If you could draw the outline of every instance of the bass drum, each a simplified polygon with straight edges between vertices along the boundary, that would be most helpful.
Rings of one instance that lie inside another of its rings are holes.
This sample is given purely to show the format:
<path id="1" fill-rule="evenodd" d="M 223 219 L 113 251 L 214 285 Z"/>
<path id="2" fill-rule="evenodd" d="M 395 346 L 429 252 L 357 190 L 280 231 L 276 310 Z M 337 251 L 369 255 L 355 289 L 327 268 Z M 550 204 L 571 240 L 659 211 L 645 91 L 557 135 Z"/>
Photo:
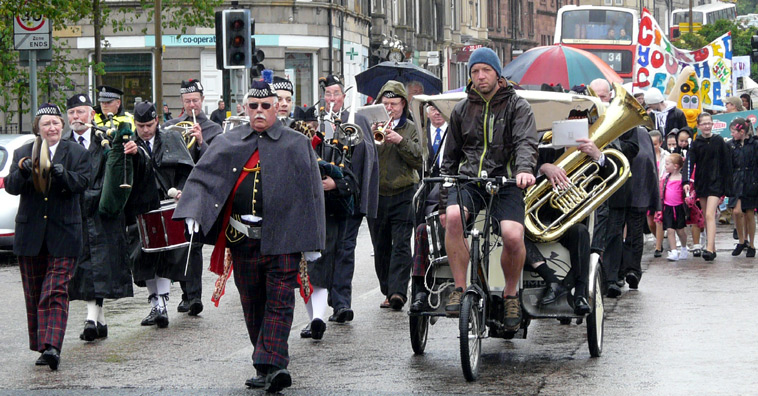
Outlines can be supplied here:
<path id="1" fill-rule="evenodd" d="M 161 202 L 161 208 L 137 216 L 137 222 L 141 245 L 143 252 L 152 253 L 182 248 L 189 245 L 184 233 L 184 222 L 172 220 L 176 205 L 175 201 L 173 200 L 165 200 Z"/>

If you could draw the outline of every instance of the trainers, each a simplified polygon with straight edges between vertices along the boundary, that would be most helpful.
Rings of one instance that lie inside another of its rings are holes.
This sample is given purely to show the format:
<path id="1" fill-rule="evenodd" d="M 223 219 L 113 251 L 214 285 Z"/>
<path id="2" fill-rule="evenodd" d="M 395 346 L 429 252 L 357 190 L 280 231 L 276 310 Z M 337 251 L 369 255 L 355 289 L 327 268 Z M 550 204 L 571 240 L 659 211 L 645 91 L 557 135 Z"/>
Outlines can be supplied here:
<path id="1" fill-rule="evenodd" d="M 702 246 L 699 244 L 694 244 L 693 247 L 692 252 L 694 257 L 700 257 L 702 253 Z"/>
<path id="2" fill-rule="evenodd" d="M 731 254 L 733 256 L 739 256 L 742 252 L 747 246 L 747 244 L 745 243 L 738 243 L 735 247 Z"/>
<path id="3" fill-rule="evenodd" d="M 461 300 L 463 292 L 462 288 L 458 287 L 451 292 L 447 303 L 445 309 L 446 316 L 451 317 L 458 317 L 460 313 Z"/>
<path id="4" fill-rule="evenodd" d="M 756 253 L 756 249 L 753 247 L 749 247 L 748 245 L 747 250 L 746 257 L 750 258 L 755 257 Z"/>
<path id="5" fill-rule="evenodd" d="M 667 257 L 667 260 L 671 261 L 675 261 L 679 260 L 679 251 L 677 250 L 670 250 Z"/>
<path id="6" fill-rule="evenodd" d="M 679 260 L 686 260 L 688 257 L 688 251 L 686 247 L 682 247 L 679 252 Z"/>
<path id="7" fill-rule="evenodd" d="M 505 311 L 504 326 L 507 331 L 517 331 L 521 328 L 522 316 L 520 302 L 518 296 L 505 296 Z"/>
<path id="8" fill-rule="evenodd" d="M 654 257 L 657 258 L 662 256 L 662 250 L 660 249 L 656 249 L 654 253 Z"/>

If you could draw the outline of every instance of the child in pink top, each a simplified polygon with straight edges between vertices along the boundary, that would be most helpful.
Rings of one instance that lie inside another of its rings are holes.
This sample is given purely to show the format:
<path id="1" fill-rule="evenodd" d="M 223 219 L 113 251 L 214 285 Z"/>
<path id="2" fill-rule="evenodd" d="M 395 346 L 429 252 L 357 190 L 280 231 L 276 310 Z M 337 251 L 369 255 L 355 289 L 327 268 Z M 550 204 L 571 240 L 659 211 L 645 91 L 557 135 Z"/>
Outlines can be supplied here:
<path id="1" fill-rule="evenodd" d="M 667 259 L 671 261 L 686 259 L 688 255 L 687 247 L 687 236 L 684 230 L 686 223 L 686 212 L 688 209 L 685 203 L 685 193 L 682 184 L 682 179 L 681 170 L 684 164 L 683 159 L 680 154 L 670 154 L 665 161 L 665 169 L 668 174 L 666 178 L 661 181 L 661 194 L 663 202 L 663 228 L 668 230 L 668 238 L 670 249 Z M 676 248 L 676 238 L 675 233 L 679 236 L 682 248 L 678 250 Z"/>

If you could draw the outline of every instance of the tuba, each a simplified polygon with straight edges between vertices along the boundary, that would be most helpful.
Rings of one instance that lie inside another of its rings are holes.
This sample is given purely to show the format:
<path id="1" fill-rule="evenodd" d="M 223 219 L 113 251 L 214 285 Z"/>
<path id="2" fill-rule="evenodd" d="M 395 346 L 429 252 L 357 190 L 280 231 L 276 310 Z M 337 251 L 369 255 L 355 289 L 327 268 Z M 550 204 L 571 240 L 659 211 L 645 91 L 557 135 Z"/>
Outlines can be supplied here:
<path id="1" fill-rule="evenodd" d="M 565 170 L 571 184 L 565 189 L 553 189 L 549 180 L 544 180 L 528 190 L 525 198 L 526 214 L 524 223 L 526 234 L 531 240 L 538 242 L 549 242 L 558 239 L 573 225 L 583 220 L 588 216 L 624 184 L 631 175 L 630 162 L 620 151 L 605 147 L 630 129 L 642 125 L 652 128 L 652 122 L 642 106 L 619 84 L 614 84 L 616 95 L 606 110 L 589 129 L 590 137 L 605 156 L 606 165 L 601 167 L 584 153 L 575 149 L 569 149 L 554 163 Z"/>
<path id="2" fill-rule="evenodd" d="M 32 178 L 34 189 L 46 196 L 50 188 L 51 178 L 52 158 L 50 158 L 50 154 L 48 142 L 40 136 L 37 136 L 34 141 L 33 145 L 31 158 L 32 162 Z"/>

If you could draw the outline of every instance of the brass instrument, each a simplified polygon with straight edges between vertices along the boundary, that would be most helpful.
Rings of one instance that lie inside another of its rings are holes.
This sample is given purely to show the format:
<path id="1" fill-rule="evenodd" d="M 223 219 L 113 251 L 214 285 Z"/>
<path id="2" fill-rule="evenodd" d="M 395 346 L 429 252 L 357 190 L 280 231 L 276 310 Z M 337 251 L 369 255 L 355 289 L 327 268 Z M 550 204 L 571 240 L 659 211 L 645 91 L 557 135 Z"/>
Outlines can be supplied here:
<path id="1" fill-rule="evenodd" d="M 194 109 L 192 108 L 193 122 L 187 121 L 182 121 L 170 126 L 163 129 L 167 130 L 171 130 L 179 132 L 184 140 L 188 150 L 192 148 L 196 142 L 196 137 L 192 135 L 192 131 L 191 131 L 195 124 L 197 124 L 196 117 Z"/>
<path id="2" fill-rule="evenodd" d="M 34 141 L 33 145 L 31 158 L 32 162 L 32 179 L 35 190 L 46 196 L 50 188 L 51 178 L 52 158 L 50 158 L 49 146 L 47 141 L 40 136 L 37 136 Z"/>
<path id="3" fill-rule="evenodd" d="M 373 134 L 375 143 L 377 145 L 382 145 L 385 139 L 386 135 L 386 129 L 388 125 L 392 122 L 392 116 L 388 114 L 389 119 L 375 130 Z"/>
<path id="4" fill-rule="evenodd" d="M 613 84 L 617 95 L 608 106 L 606 111 L 589 129 L 591 139 L 604 154 L 606 163 L 602 168 L 585 154 L 575 148 L 569 149 L 554 163 L 565 170 L 571 184 L 563 189 L 553 188 L 549 180 L 544 180 L 528 190 L 525 198 L 526 214 L 524 223 L 527 237 L 536 242 L 548 242 L 556 240 L 572 226 L 587 217 L 625 183 L 631 175 L 630 162 L 619 150 L 603 148 L 629 130 L 640 125 L 652 127 L 652 122 L 642 106 L 619 84 Z"/>

